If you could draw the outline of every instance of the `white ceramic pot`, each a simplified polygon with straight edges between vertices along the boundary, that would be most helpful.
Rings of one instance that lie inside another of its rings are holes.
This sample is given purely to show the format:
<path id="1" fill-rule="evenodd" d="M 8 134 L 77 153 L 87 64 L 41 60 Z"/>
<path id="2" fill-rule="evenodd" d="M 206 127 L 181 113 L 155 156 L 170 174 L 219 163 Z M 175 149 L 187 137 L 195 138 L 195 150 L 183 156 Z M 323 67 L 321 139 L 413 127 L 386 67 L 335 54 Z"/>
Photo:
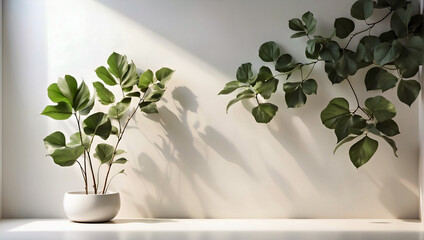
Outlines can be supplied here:
<path id="1" fill-rule="evenodd" d="M 110 220 L 114 218 L 117 214 L 120 208 L 120 197 L 119 193 L 115 192 L 108 192 L 105 194 L 94 194 L 92 193 L 86 194 L 82 190 L 77 192 L 69 192 L 65 193 L 63 203 L 66 216 L 71 220 L 77 222 L 105 222 Z"/>

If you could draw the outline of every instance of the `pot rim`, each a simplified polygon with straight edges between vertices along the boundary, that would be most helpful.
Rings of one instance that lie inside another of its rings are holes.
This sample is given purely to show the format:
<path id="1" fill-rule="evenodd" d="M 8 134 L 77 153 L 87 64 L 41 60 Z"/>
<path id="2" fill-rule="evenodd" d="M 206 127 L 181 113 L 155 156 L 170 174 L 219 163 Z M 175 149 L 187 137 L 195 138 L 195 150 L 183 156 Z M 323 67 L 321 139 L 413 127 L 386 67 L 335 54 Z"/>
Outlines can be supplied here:
<path id="1" fill-rule="evenodd" d="M 119 195 L 119 192 L 109 191 L 108 191 L 104 194 L 94 194 L 94 192 L 89 190 L 87 195 L 85 191 L 69 191 L 64 194 L 71 195 L 77 195 L 82 196 L 80 195 L 91 196 L 98 196 L 115 195 Z"/>

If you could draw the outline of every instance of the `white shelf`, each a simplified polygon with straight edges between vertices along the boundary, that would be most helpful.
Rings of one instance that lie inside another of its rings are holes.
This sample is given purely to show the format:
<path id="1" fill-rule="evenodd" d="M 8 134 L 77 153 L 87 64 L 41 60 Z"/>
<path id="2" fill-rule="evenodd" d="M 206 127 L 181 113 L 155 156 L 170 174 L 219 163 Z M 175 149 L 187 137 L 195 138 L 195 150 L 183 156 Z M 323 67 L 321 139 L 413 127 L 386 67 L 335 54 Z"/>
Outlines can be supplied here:
<path id="1" fill-rule="evenodd" d="M 111 222 L 99 224 L 86 224 L 76 223 L 61 219 L 1 219 L 0 224 L 0 240 L 21 239 L 41 239 L 45 240 L 76 239 L 80 240 L 89 239 L 93 240 L 98 239 L 104 240 L 113 239 L 170 239 L 174 240 L 199 239 L 239 239 L 248 240 L 253 239 L 304 240 L 311 239 L 318 240 L 322 239 L 329 240 L 337 239 L 348 240 L 354 239 L 393 240 L 405 239 L 410 240 L 424 240 L 424 224 L 417 220 L 353 219 L 312 219 L 180 219 L 118 219 Z"/>

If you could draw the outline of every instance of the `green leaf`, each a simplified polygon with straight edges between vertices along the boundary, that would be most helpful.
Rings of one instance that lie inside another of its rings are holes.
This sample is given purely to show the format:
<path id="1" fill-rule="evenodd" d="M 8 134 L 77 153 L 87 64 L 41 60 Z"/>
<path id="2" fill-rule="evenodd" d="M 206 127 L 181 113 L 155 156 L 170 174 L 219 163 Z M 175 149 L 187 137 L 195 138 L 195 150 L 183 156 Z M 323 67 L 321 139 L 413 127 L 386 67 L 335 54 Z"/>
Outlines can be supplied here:
<path id="1" fill-rule="evenodd" d="M 408 33 L 408 27 L 411 17 L 412 13 L 412 9 L 410 4 L 408 4 L 406 9 L 402 8 L 396 9 L 394 12 L 391 17 L 390 26 L 392 30 L 396 33 L 397 37 L 401 38 L 405 37 Z"/>
<path id="2" fill-rule="evenodd" d="M 381 41 L 378 37 L 372 36 L 364 36 L 360 41 L 357 47 L 356 61 L 358 62 L 362 60 L 366 62 L 373 62 L 374 58 L 374 52 L 376 47 Z"/>
<path id="3" fill-rule="evenodd" d="M 296 33 L 291 35 L 291 38 L 297 38 L 302 37 L 308 35 L 304 32 L 298 32 Z"/>
<path id="4" fill-rule="evenodd" d="M 229 108 L 235 103 L 243 99 L 246 99 L 255 97 L 255 93 L 251 90 L 250 89 L 246 89 L 237 95 L 235 99 L 233 99 L 229 102 L 227 106 L 226 111 L 228 113 Z"/>
<path id="5" fill-rule="evenodd" d="M 337 18 L 334 23 L 335 33 L 338 38 L 343 39 L 349 36 L 350 33 L 352 33 L 355 27 L 355 25 L 353 21 L 347 18 L 341 17 L 343 18 Z"/>
<path id="6" fill-rule="evenodd" d="M 114 106 L 112 106 L 109 108 L 108 115 L 110 118 L 117 119 L 121 119 L 125 114 L 125 113 L 129 107 L 131 102 L 131 98 L 124 98 Z"/>
<path id="7" fill-rule="evenodd" d="M 387 2 L 392 9 L 404 8 L 406 6 L 407 2 L 407 0 L 385 0 L 383 1 Z"/>
<path id="8" fill-rule="evenodd" d="M 68 103 L 62 102 L 60 102 L 56 105 L 50 105 L 45 108 L 41 114 L 52 118 L 56 120 L 64 120 L 69 118 L 72 114 L 72 108 Z"/>
<path id="9" fill-rule="evenodd" d="M 257 122 L 260 123 L 266 123 L 270 122 L 275 115 L 278 110 L 278 107 L 270 103 L 262 103 L 252 109 L 252 114 Z"/>
<path id="10" fill-rule="evenodd" d="M 369 109 L 378 122 L 382 122 L 392 118 L 396 116 L 396 111 L 395 107 L 392 103 L 382 96 L 374 96 L 376 97 L 367 98 L 365 102 L 365 106 Z"/>
<path id="11" fill-rule="evenodd" d="M 418 96 L 421 89 L 420 83 L 415 80 L 405 80 L 401 79 L 398 85 L 397 94 L 400 101 L 408 105 L 409 106 L 413 105 L 412 104 Z"/>
<path id="12" fill-rule="evenodd" d="M 71 104 L 71 102 L 63 95 L 58 86 L 57 83 L 54 83 L 50 85 L 47 90 L 48 92 L 48 96 L 51 101 L 55 103 L 64 102 Z"/>
<path id="13" fill-rule="evenodd" d="M 139 105 L 141 111 L 148 114 L 158 113 L 158 112 L 157 108 L 156 103 L 152 102 L 141 102 Z"/>
<path id="14" fill-rule="evenodd" d="M 368 71 L 365 78 L 365 82 L 366 88 L 368 91 L 372 90 L 376 90 L 380 89 L 384 92 L 390 89 L 395 87 L 398 80 L 394 75 L 388 72 L 384 69 L 378 67 L 374 67 L 369 70 Z"/>
<path id="15" fill-rule="evenodd" d="M 56 164 L 64 167 L 68 166 L 72 166 L 76 161 L 83 153 L 84 151 L 84 147 L 82 146 L 79 146 L 75 147 L 68 147 L 54 150 L 49 156 L 51 156 Z"/>
<path id="16" fill-rule="evenodd" d="M 294 19 L 289 20 L 289 27 L 291 30 L 298 31 L 303 31 L 305 30 L 305 26 L 303 24 L 300 19 L 296 18 L 292 18 Z"/>
<path id="17" fill-rule="evenodd" d="M 69 147 L 81 146 L 84 145 L 87 150 L 90 144 L 90 139 L 84 134 L 82 134 L 83 145 L 81 142 L 81 139 L 80 134 L 78 131 L 70 136 L 70 142 L 66 145 Z"/>
<path id="18" fill-rule="evenodd" d="M 389 31 L 384 32 L 380 34 L 379 38 L 381 41 L 382 42 L 387 42 L 391 43 L 394 40 L 398 39 L 394 31 L 393 30 L 389 30 Z"/>
<path id="19" fill-rule="evenodd" d="M 242 64 L 238 69 L 236 74 L 236 78 L 239 82 L 246 83 L 252 79 L 253 78 L 252 65 L 251 63 L 244 63 L 246 64 Z"/>
<path id="20" fill-rule="evenodd" d="M 370 17 L 373 13 L 373 1 L 371 0 L 358 0 L 352 5 L 351 10 L 351 16 L 359 20 L 364 20 Z"/>
<path id="21" fill-rule="evenodd" d="M 83 81 L 77 90 L 76 96 L 74 100 L 74 103 L 73 108 L 76 110 L 74 111 L 79 111 L 85 108 L 90 101 L 90 92 L 87 86 L 84 81 Z"/>
<path id="22" fill-rule="evenodd" d="M 259 70 L 257 77 L 257 81 L 265 82 L 272 79 L 274 77 L 271 70 L 267 67 L 266 66 L 262 66 Z"/>
<path id="23" fill-rule="evenodd" d="M 115 101 L 115 97 L 113 93 L 109 90 L 100 82 L 93 82 L 93 85 L 96 90 L 97 95 L 101 104 L 106 105 L 113 103 Z"/>
<path id="24" fill-rule="evenodd" d="M 361 117 L 362 116 L 356 115 L 347 115 L 339 119 L 335 128 L 335 133 L 337 138 L 337 142 L 340 142 L 351 134 L 355 134 L 358 135 L 362 134 L 361 128 L 362 129 L 367 126 L 366 125 L 366 120 Z"/>
<path id="25" fill-rule="evenodd" d="M 109 72 L 113 74 L 114 76 L 122 81 L 122 79 L 127 71 L 128 67 L 127 57 L 119 54 L 115 52 L 113 52 L 109 57 L 107 61 L 107 62 L 109 66 Z"/>
<path id="26" fill-rule="evenodd" d="M 275 65 L 275 70 L 279 72 L 289 72 L 295 68 L 296 66 L 293 61 L 293 59 L 291 55 L 289 54 L 282 54 L 278 59 Z"/>
<path id="27" fill-rule="evenodd" d="M 117 84 L 116 80 L 114 78 L 104 66 L 100 66 L 102 67 L 99 67 L 95 70 L 96 74 L 104 83 L 108 85 L 113 86 Z"/>
<path id="28" fill-rule="evenodd" d="M 313 79 L 306 79 L 302 84 L 302 88 L 304 93 L 308 95 L 315 94 L 317 94 L 317 82 Z"/>
<path id="29" fill-rule="evenodd" d="M 66 146 L 66 141 L 65 137 L 63 133 L 59 131 L 57 131 L 49 135 L 43 139 L 44 143 L 46 149 L 49 154 L 53 152 L 56 149 L 61 148 Z"/>
<path id="30" fill-rule="evenodd" d="M 391 119 L 381 122 L 379 122 L 376 124 L 376 128 L 382 133 L 388 136 L 394 136 L 400 133 L 399 130 L 397 123 Z"/>
<path id="31" fill-rule="evenodd" d="M 412 69 L 412 70 L 417 68 L 424 63 L 424 41 L 422 37 L 416 36 L 412 36 L 406 44 L 402 49 L 400 56 L 395 60 L 395 64 L 397 68 L 399 68 L 404 72 L 408 70 L 408 69 Z"/>
<path id="32" fill-rule="evenodd" d="M 397 152 L 398 149 L 394 140 L 390 138 L 385 136 L 381 136 L 392 148 L 393 152 L 396 157 L 398 157 Z"/>
<path id="33" fill-rule="evenodd" d="M 107 163 L 112 161 L 114 151 L 114 147 L 108 144 L 101 143 L 96 146 L 95 151 L 97 155 L 97 157 L 100 161 L 102 164 Z"/>
<path id="34" fill-rule="evenodd" d="M 333 98 L 329 103 L 326 108 L 322 111 L 320 116 L 322 122 L 326 127 L 331 129 L 335 129 L 337 125 L 340 120 L 347 116 L 350 116 L 349 104 L 346 99 L 342 98 Z"/>
<path id="35" fill-rule="evenodd" d="M 366 136 L 353 145 L 351 147 L 349 151 L 350 158 L 355 167 L 358 168 L 367 163 L 369 160 L 375 153 L 378 147 L 378 142 L 375 140 L 367 136 Z"/>
<path id="36" fill-rule="evenodd" d="M 335 63 L 330 62 L 326 62 L 325 65 L 325 72 L 327 73 L 328 79 L 333 83 L 331 84 L 341 83 L 345 78 L 337 74 L 336 70 Z"/>
<path id="37" fill-rule="evenodd" d="M 111 134 L 112 135 L 118 135 L 119 133 L 119 132 L 118 128 L 112 125 Z"/>
<path id="38" fill-rule="evenodd" d="M 283 84 L 283 88 L 284 92 L 289 93 L 293 92 L 300 86 L 302 82 L 287 82 Z"/>
<path id="39" fill-rule="evenodd" d="M 65 78 L 59 78 L 58 83 L 58 87 L 62 93 L 68 100 L 71 105 L 73 105 L 73 102 L 77 92 L 78 87 L 75 78 L 69 75 L 65 75 Z"/>
<path id="40" fill-rule="evenodd" d="M 154 79 L 153 78 L 153 72 L 149 69 L 148 69 L 140 75 L 139 80 L 138 86 L 142 92 L 146 92 L 146 91 L 151 83 L 153 83 Z"/>
<path id="41" fill-rule="evenodd" d="M 93 108 L 94 107 L 95 99 L 95 94 L 93 94 L 93 95 L 89 101 L 84 108 L 79 111 L 81 115 L 88 115 Z"/>
<path id="42" fill-rule="evenodd" d="M 271 41 L 270 41 L 261 45 L 259 51 L 259 57 L 265 62 L 272 62 L 276 60 L 279 56 L 280 54 L 280 50 L 278 46 L 275 42 Z"/>
<path id="43" fill-rule="evenodd" d="M 339 147 L 346 143 L 351 141 L 355 139 L 358 136 L 349 136 L 345 138 L 342 141 L 338 142 L 338 143 L 335 148 L 333 152 L 334 155 L 335 153 Z"/>
<path id="44" fill-rule="evenodd" d="M 303 22 L 305 23 L 306 29 L 306 33 L 308 34 L 312 34 L 314 33 L 316 28 L 316 24 L 317 22 L 315 18 L 314 18 L 312 13 L 308 11 L 302 17 Z"/>
<path id="45" fill-rule="evenodd" d="M 322 59 L 326 61 L 333 62 L 338 60 L 340 56 L 340 47 L 338 43 L 334 41 L 331 41 L 323 43 L 323 47 L 319 54 Z"/>
<path id="46" fill-rule="evenodd" d="M 286 92 L 285 96 L 285 100 L 288 108 L 298 108 L 304 105 L 305 104 L 307 99 L 305 93 L 303 92 L 301 87 L 297 87 L 293 92 Z"/>
<path id="47" fill-rule="evenodd" d="M 265 82 L 258 82 L 260 83 L 259 87 L 256 88 L 256 91 L 264 97 L 264 99 L 269 99 L 273 93 L 277 90 L 278 84 L 279 83 L 278 79 L 273 78 Z"/>
<path id="48" fill-rule="evenodd" d="M 140 92 L 132 92 L 125 95 L 127 97 L 134 97 L 139 98 L 141 96 Z"/>
<path id="49" fill-rule="evenodd" d="M 235 90 L 241 87 L 247 86 L 238 81 L 232 81 L 227 83 L 225 84 L 227 85 L 225 85 L 223 90 L 220 91 L 218 95 L 227 94 L 234 92 Z"/>
<path id="50" fill-rule="evenodd" d="M 129 64 L 128 65 L 127 70 L 122 79 L 121 84 L 121 88 L 123 89 L 127 89 L 131 88 L 135 85 L 138 84 L 138 75 L 136 71 L 136 67 L 134 63 L 132 62 Z"/>
<path id="51" fill-rule="evenodd" d="M 115 153 L 115 156 L 122 155 L 120 154 L 127 153 L 125 151 L 121 149 L 117 149 Z"/>
<path id="52" fill-rule="evenodd" d="M 415 76 L 418 72 L 419 71 L 419 67 L 414 67 L 416 68 L 399 69 L 399 72 L 402 78 L 411 78 Z"/>
<path id="53" fill-rule="evenodd" d="M 166 67 L 163 67 L 155 73 L 157 80 L 162 82 L 164 84 L 168 82 L 171 77 L 174 70 L 171 69 Z"/>
<path id="54" fill-rule="evenodd" d="M 113 162 L 114 165 L 115 163 L 118 164 L 124 164 L 128 161 L 127 160 L 126 158 L 120 158 L 118 159 L 114 161 Z"/>
<path id="55" fill-rule="evenodd" d="M 383 42 L 379 44 L 375 47 L 374 54 L 374 59 L 376 63 L 380 66 L 383 66 L 394 61 L 395 60 L 401 55 L 403 47 L 402 44 L 395 40 L 395 41 L 391 44 L 387 42 Z"/>
<path id="56" fill-rule="evenodd" d="M 144 96 L 144 101 L 149 102 L 155 102 L 159 101 L 162 97 L 164 95 L 165 89 L 161 88 L 159 85 L 155 84 L 146 92 L 145 98 Z"/>
<path id="57" fill-rule="evenodd" d="M 350 52 L 345 52 L 339 60 L 340 61 L 336 62 L 335 69 L 338 75 L 343 77 L 347 77 L 355 74 L 358 69 L 358 65 L 352 53 Z"/>
<path id="58" fill-rule="evenodd" d="M 110 120 L 107 116 L 107 115 L 101 112 L 99 112 L 91 115 L 86 118 L 83 122 L 83 129 L 85 133 L 86 134 L 91 136 L 92 135 L 97 135 L 106 140 L 109 136 L 111 132 L 112 128 L 112 126 Z"/>

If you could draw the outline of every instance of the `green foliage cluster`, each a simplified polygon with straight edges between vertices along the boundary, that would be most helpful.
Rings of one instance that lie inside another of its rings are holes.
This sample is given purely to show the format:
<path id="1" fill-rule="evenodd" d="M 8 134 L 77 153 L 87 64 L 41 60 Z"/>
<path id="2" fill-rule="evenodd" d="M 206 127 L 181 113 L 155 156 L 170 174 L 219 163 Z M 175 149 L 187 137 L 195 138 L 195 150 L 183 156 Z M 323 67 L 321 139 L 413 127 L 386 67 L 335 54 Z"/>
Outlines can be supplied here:
<path id="1" fill-rule="evenodd" d="M 111 181 L 115 175 L 108 181 L 110 170 L 113 164 L 125 164 L 128 159 L 118 156 L 126 152 L 117 148 L 131 119 L 138 110 L 147 114 L 158 113 L 156 104 L 163 96 L 166 88 L 165 86 L 174 71 L 168 68 L 162 68 L 154 73 L 150 69 L 139 74 L 134 63 L 128 63 L 127 57 L 114 52 L 107 59 L 108 68 L 102 66 L 94 70 L 102 82 L 98 81 L 92 83 L 96 93 L 92 95 L 84 80 L 79 85 L 74 77 L 67 75 L 63 78 L 59 78 L 58 82 L 50 85 L 47 90 L 49 99 L 57 105 L 50 105 L 45 108 L 42 114 L 57 120 L 65 120 L 74 115 L 79 130 L 70 136 L 68 142 L 64 133 L 57 131 L 44 138 L 44 143 L 49 155 L 57 165 L 65 167 L 78 163 L 84 180 L 86 193 L 88 193 L 88 178 L 91 173 L 94 193 L 105 193 Z M 99 172 L 102 165 L 108 166 L 103 186 L 103 190 L 99 192 Z M 103 105 L 108 107 L 108 111 L 91 113 L 96 99 Z M 107 88 L 112 86 L 119 87 L 123 97 L 118 101 L 113 93 Z M 99 160 L 100 164 L 95 175 L 91 156 Z M 115 137 L 117 143 L 113 146 L 105 142 L 111 136 Z M 135 98 L 137 106 L 130 112 L 131 103 Z M 100 138 L 101 143 L 93 144 L 96 135 Z M 117 173 L 124 173 L 124 169 Z"/>
<path id="2" fill-rule="evenodd" d="M 286 75 L 282 88 L 285 93 L 285 101 L 288 108 L 297 108 L 303 106 L 307 101 L 308 96 L 317 93 L 318 84 L 315 79 L 309 78 L 316 64 L 320 63 L 324 64 L 326 75 L 333 85 L 344 83 L 352 90 L 356 100 L 355 106 L 350 107 L 348 101 L 341 97 L 332 99 L 321 113 L 321 121 L 328 129 L 333 129 L 337 138 L 336 150 L 344 143 L 356 141 L 350 148 L 349 153 L 352 163 L 358 168 L 369 161 L 378 148 L 378 142 L 370 136 L 383 139 L 392 147 L 396 157 L 397 147 L 392 137 L 400 133 L 397 123 L 393 119 L 396 115 L 395 106 L 388 100 L 379 94 L 391 89 L 397 87 L 397 95 L 400 101 L 410 106 L 416 99 L 421 89 L 419 82 L 414 79 L 420 67 L 424 62 L 423 15 L 419 14 L 412 15 L 411 1 L 401 0 L 358 0 L 351 7 L 350 14 L 353 18 L 364 21 L 366 27 L 355 32 L 355 23 L 351 19 L 343 17 L 334 20 L 334 30 L 331 36 L 314 35 L 317 22 L 311 12 L 306 12 L 301 19 L 297 18 L 289 20 L 289 28 L 295 32 L 290 38 L 307 37 L 305 55 L 311 61 L 304 63 L 296 62 L 291 55 L 286 53 L 281 53 L 279 46 L 273 40 L 260 45 L 259 56 L 262 61 L 273 64 L 276 74 L 267 66 L 261 66 L 256 76 L 252 70 L 252 65 L 248 63 L 243 64 L 238 68 L 235 81 L 228 82 L 219 94 L 229 94 L 237 90 L 241 91 L 227 104 L 227 113 L 229 107 L 240 100 L 254 98 L 258 105 L 252 109 L 252 114 L 258 123 L 269 123 L 279 109 L 276 105 L 266 102 L 277 89 L 280 80 L 276 77 Z M 350 78 L 362 69 L 367 70 L 364 82 L 367 91 L 372 91 L 376 96 L 368 98 L 363 103 L 359 100 Z M 381 23 L 386 19 L 390 19 L 390 30 L 377 35 L 372 35 L 371 31 L 377 24 Z M 384 12 L 385 16 L 374 22 L 370 22 L 370 17 L 377 11 Z M 288 81 L 296 70 L 300 73 L 301 77 L 300 81 Z M 352 39 L 363 35 L 356 47 L 349 46 Z"/>

